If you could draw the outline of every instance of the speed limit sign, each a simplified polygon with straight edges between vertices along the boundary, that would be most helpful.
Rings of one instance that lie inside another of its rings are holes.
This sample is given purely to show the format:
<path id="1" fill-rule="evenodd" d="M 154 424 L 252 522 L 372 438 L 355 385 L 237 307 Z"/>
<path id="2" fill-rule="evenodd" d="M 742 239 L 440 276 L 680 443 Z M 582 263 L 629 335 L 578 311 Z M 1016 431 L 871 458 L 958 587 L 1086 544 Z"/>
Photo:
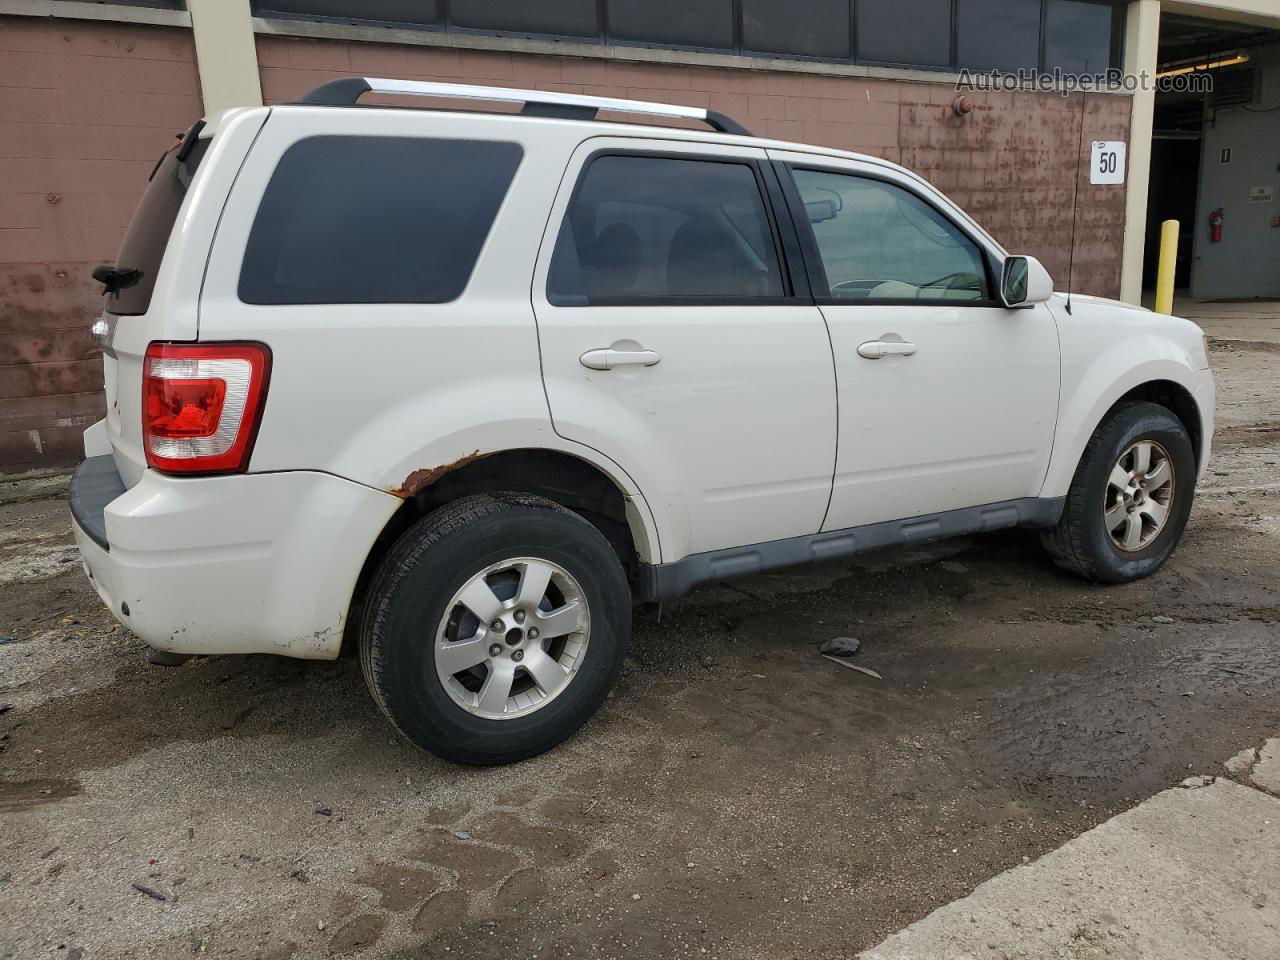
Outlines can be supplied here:
<path id="1" fill-rule="evenodd" d="M 1126 143 L 1122 141 L 1092 141 L 1090 168 L 1090 184 L 1123 184 L 1125 179 L 1126 153 Z"/>

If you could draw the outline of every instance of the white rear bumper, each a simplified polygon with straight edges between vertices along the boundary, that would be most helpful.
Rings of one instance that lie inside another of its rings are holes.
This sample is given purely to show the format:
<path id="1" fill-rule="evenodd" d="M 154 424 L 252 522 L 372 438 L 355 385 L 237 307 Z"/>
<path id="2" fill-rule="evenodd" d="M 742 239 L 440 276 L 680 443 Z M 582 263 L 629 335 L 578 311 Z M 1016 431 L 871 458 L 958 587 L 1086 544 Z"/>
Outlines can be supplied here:
<path id="1" fill-rule="evenodd" d="M 270 653 L 309 659 L 331 659 L 337 656 L 355 584 L 373 543 L 402 501 L 389 494 L 321 472 L 291 472 L 203 478 L 170 478 L 147 470 L 138 484 L 109 502 L 105 509 L 105 549 L 77 522 L 72 526 L 92 584 L 116 617 L 154 648 L 182 654 Z"/>

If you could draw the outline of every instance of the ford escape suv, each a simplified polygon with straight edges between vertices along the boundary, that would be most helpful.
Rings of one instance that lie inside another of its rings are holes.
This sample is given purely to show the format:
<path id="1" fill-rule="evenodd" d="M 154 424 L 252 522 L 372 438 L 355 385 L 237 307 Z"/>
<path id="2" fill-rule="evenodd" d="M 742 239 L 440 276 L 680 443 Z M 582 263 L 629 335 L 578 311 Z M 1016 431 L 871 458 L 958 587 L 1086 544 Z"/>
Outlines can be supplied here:
<path id="1" fill-rule="evenodd" d="M 1158 570 L 1180 538 L 1210 451 L 1214 389 L 1201 331 L 1191 323 L 1089 296 L 1062 297 L 1036 259 L 1010 255 L 971 218 L 909 170 L 869 156 L 755 138 L 729 118 L 704 109 L 517 90 L 353 78 L 326 83 L 292 105 L 226 111 L 199 122 L 158 162 L 115 264 L 97 269 L 107 303 L 94 328 L 104 351 L 107 418 L 88 429 L 70 500 L 86 574 L 113 613 L 154 649 L 181 654 L 265 653 L 334 659 L 345 638 L 357 645 L 373 699 L 407 739 L 449 760 L 486 765 L 532 756 L 571 735 L 601 703 L 621 668 L 634 602 L 674 597 L 703 581 L 1003 526 L 1036 528 L 1059 566 L 1097 582 L 1127 582 Z M 521 102 L 520 114 L 356 105 L 367 92 Z M 606 122 L 597 112 L 703 121 L 711 130 Z"/>

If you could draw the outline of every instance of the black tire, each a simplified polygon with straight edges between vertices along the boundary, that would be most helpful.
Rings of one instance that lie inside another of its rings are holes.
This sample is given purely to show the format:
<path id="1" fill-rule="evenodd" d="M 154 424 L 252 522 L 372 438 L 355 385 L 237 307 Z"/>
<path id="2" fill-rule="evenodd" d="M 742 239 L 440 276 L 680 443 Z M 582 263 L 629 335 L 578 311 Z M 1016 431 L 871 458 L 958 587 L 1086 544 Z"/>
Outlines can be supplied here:
<path id="1" fill-rule="evenodd" d="M 1167 408 L 1148 402 L 1134 402 L 1116 408 L 1103 420 L 1087 444 L 1066 498 L 1063 514 L 1057 526 L 1042 534 L 1042 542 L 1057 566 L 1086 579 L 1106 583 L 1123 583 L 1146 577 L 1158 570 L 1174 550 L 1187 523 L 1193 500 L 1197 461 L 1185 425 Z M 1125 551 L 1112 542 L 1104 518 L 1109 474 L 1119 459 L 1136 441 L 1153 440 L 1163 447 L 1172 462 L 1175 482 L 1167 519 L 1157 535 L 1139 550 Z"/>
<path id="2" fill-rule="evenodd" d="M 572 735 L 595 713 L 614 683 L 623 665 L 631 628 L 630 589 L 618 555 L 602 534 L 584 518 L 549 500 L 523 494 L 499 493 L 465 497 L 429 514 L 404 532 L 381 562 L 371 582 L 360 628 L 360 654 L 366 682 L 378 706 L 400 733 L 416 745 L 444 759 L 462 764 L 493 765 L 518 761 L 546 751 Z M 561 692 L 530 714 L 492 720 L 470 713 L 451 698 L 437 672 L 434 652 L 438 628 L 450 612 L 444 608 L 467 581 L 485 568 L 513 557 L 533 557 L 559 565 L 580 584 L 590 617 L 589 640 L 580 665 Z"/>

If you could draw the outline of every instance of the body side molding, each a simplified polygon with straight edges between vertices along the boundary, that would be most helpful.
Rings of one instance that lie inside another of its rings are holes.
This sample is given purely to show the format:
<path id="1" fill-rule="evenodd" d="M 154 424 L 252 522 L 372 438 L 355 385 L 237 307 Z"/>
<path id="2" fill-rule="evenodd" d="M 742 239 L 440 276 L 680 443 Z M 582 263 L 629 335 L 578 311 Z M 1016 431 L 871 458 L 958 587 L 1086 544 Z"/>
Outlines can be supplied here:
<path id="1" fill-rule="evenodd" d="M 885 546 L 916 544 L 969 534 L 1014 527 L 1047 528 L 1057 524 L 1066 499 L 1029 497 L 926 515 L 691 555 L 668 564 L 642 564 L 636 598 L 645 601 L 677 598 L 701 583 L 834 559 Z"/>

